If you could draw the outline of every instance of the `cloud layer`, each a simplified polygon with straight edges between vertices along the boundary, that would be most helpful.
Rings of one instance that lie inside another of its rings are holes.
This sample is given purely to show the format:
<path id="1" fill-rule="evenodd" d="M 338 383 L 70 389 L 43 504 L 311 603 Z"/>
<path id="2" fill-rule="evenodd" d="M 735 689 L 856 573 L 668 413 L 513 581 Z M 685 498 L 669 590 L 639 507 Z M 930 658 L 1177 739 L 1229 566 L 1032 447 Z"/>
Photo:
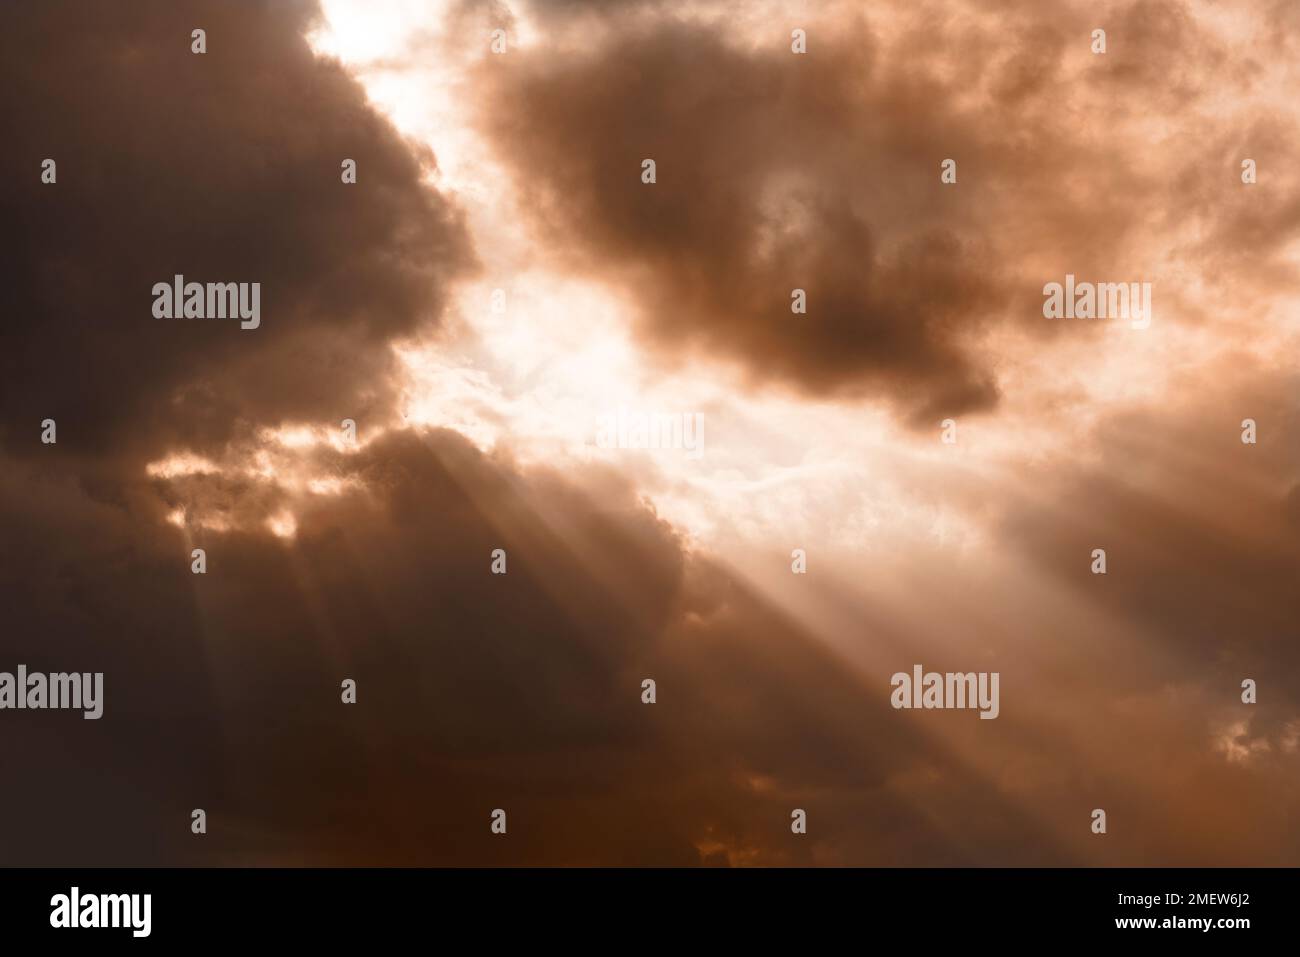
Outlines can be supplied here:
<path id="1" fill-rule="evenodd" d="M 445 357 L 459 286 L 478 275 L 471 195 L 434 187 L 435 153 L 395 130 L 344 64 L 314 55 L 304 38 L 319 18 L 310 4 L 50 4 L 3 20 L 0 62 L 11 98 L 0 194 L 9 320 L 1 333 L 0 670 L 104 671 L 106 716 L 0 711 L 0 760 L 22 783 L 1 798 L 4 864 L 1295 864 L 1300 687 L 1294 638 L 1300 558 L 1300 383 L 1278 355 L 1294 342 L 1296 174 L 1285 166 L 1295 127 L 1267 106 L 1293 94 L 1283 32 L 1261 54 L 1192 5 L 1144 2 L 1110 7 L 1106 58 L 1089 53 L 1090 7 L 903 5 L 865 13 L 832 4 L 808 21 L 809 55 L 789 52 L 790 21 L 724 5 L 574 3 L 452 6 L 411 44 L 461 39 L 459 87 L 526 235 L 530 266 L 618 292 L 632 313 L 631 345 L 648 376 L 671 366 L 744 387 L 732 398 L 764 414 L 774 393 L 850 431 L 878 409 L 898 428 L 870 459 L 845 442 L 839 483 L 811 484 L 821 512 L 786 509 L 763 480 L 764 446 L 674 490 L 714 510 L 710 487 L 739 488 L 714 540 L 663 516 L 654 497 L 675 479 L 642 459 L 523 464 L 524 422 L 503 413 L 495 448 L 455 431 L 405 423 L 399 341 Z M 1040 286 L 1070 271 L 1104 280 L 1156 279 L 1165 311 L 1144 341 L 1043 321 Z M 890 709 L 890 675 L 921 661 L 928 669 L 1001 671 L 1001 717 Z M 172 277 L 263 283 L 262 328 L 152 317 L 150 287 Z M 907 536 L 857 519 L 881 474 L 906 487 Z M 944 415 L 962 416 L 963 444 L 941 459 L 931 435 Z M 975 544 L 956 548 L 915 516 L 958 517 Z M 496 24 L 531 40 L 492 56 L 485 31 Z M 781 451 L 794 475 L 809 455 L 795 426 Z M 1042 445 L 1015 433 L 1027 419 L 1063 439 Z M 850 548 L 821 536 L 824 521 L 853 527 Z M 789 574 L 792 547 L 810 550 L 810 575 Z M 1260 184 L 1240 184 L 1241 155 L 1260 161 Z M 1068 398 L 1061 380 L 1078 367 L 1090 391 Z M 1242 678 L 1259 680 L 1259 705 L 1240 704 Z M 808 316 L 790 314 L 790 289 L 808 290 Z M 1087 830 L 1098 805 L 1113 822 L 1105 838 Z M 492 808 L 508 811 L 508 837 L 489 833 Z M 1108 549 L 1108 575 L 1088 573 L 1094 547 Z M 791 809 L 808 810 L 809 835 L 790 833 Z M 209 834 L 190 834 L 190 810 L 207 810 Z M 1245 416 L 1261 425 L 1256 446 L 1239 441 Z M 1121 373 L 1150 377 L 1149 391 L 1124 390 Z M 958 184 L 939 183 L 945 157 L 958 159 Z M 358 160 L 357 185 L 339 182 L 342 159 Z M 57 185 L 39 182 L 43 158 L 58 160 Z M 58 444 L 38 441 L 45 417 L 58 420 Z M 189 573 L 193 547 L 207 550 L 207 574 Z M 207 30 L 208 54 L 189 52 L 194 27 Z M 358 421 L 357 444 L 338 439 L 343 417 Z M 357 681 L 358 704 L 340 703 L 342 679 Z M 495 548 L 507 550 L 508 574 L 489 573 Z M 644 157 L 657 159 L 658 182 L 640 183 Z M 641 704 L 643 679 L 657 681 L 658 702 Z M 1250 21 L 1284 24 L 1284 4 Z"/>

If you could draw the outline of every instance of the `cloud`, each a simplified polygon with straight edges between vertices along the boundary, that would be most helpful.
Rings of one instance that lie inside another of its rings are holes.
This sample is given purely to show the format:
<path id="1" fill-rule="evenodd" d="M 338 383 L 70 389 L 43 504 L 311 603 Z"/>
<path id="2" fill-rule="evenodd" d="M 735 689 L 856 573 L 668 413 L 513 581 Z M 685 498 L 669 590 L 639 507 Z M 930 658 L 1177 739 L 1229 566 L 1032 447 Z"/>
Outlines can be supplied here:
<path id="1" fill-rule="evenodd" d="M 299 512 L 297 537 L 287 544 L 261 530 L 178 530 L 162 522 L 144 481 L 119 503 L 97 503 L 71 482 L 8 469 L 1 520 L 9 542 L 0 579 L 11 615 L 6 654 L 36 667 L 101 669 L 105 674 L 105 718 L 70 730 L 57 714 L 22 713 L 4 755 L 40 786 L 9 796 L 6 810 L 28 823 L 6 852 L 14 862 L 122 862 L 693 863 L 750 845 L 759 859 L 809 863 L 814 849 L 786 841 L 791 800 L 856 789 L 897 822 L 910 816 L 885 785 L 888 775 L 913 764 L 917 737 L 905 729 L 875 734 L 888 712 L 883 695 L 866 696 L 857 679 L 711 560 L 686 552 L 674 533 L 614 474 L 595 475 L 584 489 L 543 470 L 525 474 L 478 451 L 454 432 L 392 433 L 336 464 L 360 483 Z M 494 843 L 486 824 L 493 807 L 505 807 L 518 828 L 510 844 Z M 213 828 L 198 844 L 187 831 L 190 807 L 204 807 Z M 50 535 L 87 547 L 58 556 L 36 545 Z M 71 799 L 93 783 L 95 806 L 66 818 Z M 189 547 L 207 548 L 208 574 L 189 574 Z M 358 705 L 342 705 L 338 687 L 345 676 L 358 681 Z M 508 575 L 488 573 L 494 547 L 508 550 Z M 659 704 L 639 702 L 644 677 L 659 682 Z"/>
<path id="2" fill-rule="evenodd" d="M 788 574 L 790 510 L 754 481 L 756 543 L 713 551 L 655 512 L 652 477 L 633 468 L 523 466 L 511 457 L 510 415 L 492 452 L 451 431 L 402 426 L 392 343 L 433 328 L 476 258 L 456 200 L 425 182 L 435 158 L 377 116 L 340 63 L 314 57 L 301 37 L 316 16 L 309 4 L 134 5 L 111 14 L 91 4 L 47 4 L 0 33 L 4 78 L 32 95 L 12 112 L 1 199 L 11 321 L 4 326 L 0 501 L 1 666 L 105 672 L 105 718 L 6 711 L 0 761 L 28 783 L 4 794 L 9 864 L 1119 864 L 1293 862 L 1297 671 L 1292 642 L 1300 474 L 1286 438 L 1297 430 L 1294 376 L 1258 359 L 1263 346 L 1204 359 L 1149 400 L 1094 409 L 1096 429 L 1076 428 L 1069 403 L 1043 408 L 1044 420 L 1073 441 L 992 460 L 904 456 L 892 472 L 934 523 L 953 512 L 975 530 L 965 548 L 882 534 L 843 560 L 816 541 L 808 584 Z M 1154 129 L 1167 111 L 1217 108 L 1199 64 L 1223 64 L 1222 43 L 1180 4 L 1120 6 L 1108 61 L 1090 59 L 1086 7 L 1045 15 L 1038 4 L 1004 4 L 940 18 L 833 9 L 810 23 L 810 55 L 790 55 L 785 24 L 760 37 L 718 5 L 591 5 L 526 8 L 542 39 L 475 65 L 464 78 L 547 264 L 624 289 L 638 308 L 638 347 L 662 362 L 701 357 L 739 364 L 756 390 L 774 385 L 810 399 L 875 397 L 912 424 L 995 406 L 1004 387 L 987 337 L 1003 333 L 1047 347 L 1082 332 L 1042 324 L 1040 284 L 1067 271 L 1133 280 L 1171 249 L 1190 268 L 1260 228 L 1259 256 L 1209 283 L 1251 295 L 1223 321 L 1244 329 L 1256 304 L 1284 304 L 1292 177 L 1271 161 L 1268 200 L 1238 192 L 1235 130 L 1258 129 L 1268 157 L 1283 155 L 1292 133 L 1246 109 L 1205 135 L 1214 164 L 1117 148 L 1116 137 Z M 1002 671 L 1001 717 L 892 711 L 888 676 L 913 664 Z M 152 318 L 150 287 L 173 275 L 263 283 L 263 327 Z M 831 455 L 817 521 L 835 522 L 860 493 L 861 460 Z M 457 5 L 446 30 L 415 34 L 407 56 L 514 14 Z M 804 438 L 792 413 L 778 452 L 800 482 Z M 1234 698 L 1242 676 L 1259 678 L 1262 698 L 1248 721 Z M 1087 829 L 1091 807 L 1108 807 L 1116 841 L 1099 844 Z M 777 569 L 762 588 L 735 567 L 749 561 Z M 358 446 L 334 441 L 343 416 L 359 421 Z M 938 184 L 938 161 L 959 158 L 958 186 Z M 1111 574 L 1088 575 L 1088 553 L 1106 546 Z M 1240 445 L 1239 420 L 1260 420 L 1260 445 Z M 489 834 L 489 812 L 508 811 L 508 839 Z M 809 315 L 789 314 L 793 287 L 809 290 Z M 59 444 L 38 443 L 43 417 L 58 418 Z M 357 186 L 338 182 L 342 157 L 359 160 Z M 810 813 L 806 840 L 789 832 L 794 807 Z M 193 807 L 208 810 L 209 834 L 189 834 Z M 1192 118 L 1169 141 L 1182 148 L 1201 134 Z M 43 157 L 58 159 L 58 185 L 38 181 Z M 208 54 L 188 52 L 194 26 L 208 30 Z M 638 180 L 643 157 L 659 161 L 655 187 Z M 1251 85 L 1249 69 L 1227 71 L 1234 95 Z M 191 548 L 207 550 L 207 574 L 190 574 Z M 508 575 L 489 573 L 494 548 L 507 550 Z M 358 704 L 339 701 L 342 679 L 358 681 Z M 644 678 L 658 681 L 658 703 L 640 703 Z M 815 611 L 788 611 L 797 588 Z M 1051 394 L 1055 369 L 1030 384 Z"/>
<path id="3" fill-rule="evenodd" d="M 730 4 L 602 9 L 581 3 L 533 8 L 543 39 L 502 56 L 485 56 L 474 78 L 481 128 L 513 171 L 521 207 L 562 268 L 628 289 L 636 303 L 643 343 L 669 362 L 694 357 L 737 363 L 754 388 L 777 386 L 815 397 L 864 395 L 888 401 L 908 423 L 929 428 L 945 416 L 994 408 L 1002 392 L 989 334 L 1006 329 L 1032 341 L 1089 331 L 1042 320 L 1042 285 L 1070 273 L 1103 281 L 1155 280 L 1171 323 L 1182 280 L 1165 261 L 1171 247 L 1204 269 L 1250 226 L 1277 225 L 1252 252 L 1257 275 L 1269 268 L 1275 289 L 1285 280 L 1276 255 L 1295 234 L 1287 214 L 1300 190 L 1280 158 L 1295 129 L 1251 97 L 1257 79 L 1232 45 L 1182 3 L 1140 3 L 1116 7 L 1106 55 L 1090 52 L 1093 19 L 1086 8 L 1009 2 L 988 10 L 904 4 L 863 12 L 833 4 L 796 22 L 777 9 L 745 18 Z M 1256 141 L 1278 178 L 1268 199 L 1245 195 L 1237 178 L 1242 126 L 1268 128 Z M 792 54 L 790 27 L 808 28 L 808 54 Z M 940 183 L 940 163 L 956 159 L 958 183 Z M 795 288 L 807 291 L 808 315 L 790 313 Z M 1206 165 L 1206 134 L 1218 140 L 1219 165 Z M 647 157 L 658 164 L 654 186 L 639 181 Z M 1205 80 L 1206 63 L 1226 67 L 1222 82 Z M 1191 193 L 1198 220 L 1177 217 Z"/>
<path id="4" fill-rule="evenodd" d="M 59 423 L 58 454 L 102 454 L 116 447 L 140 445 L 141 456 L 180 443 L 220 444 L 251 424 L 317 416 L 333 420 L 386 412 L 395 365 L 388 342 L 440 317 L 450 279 L 472 267 L 473 255 L 456 209 L 421 181 L 435 159 L 426 149 L 415 149 L 366 104 L 364 91 L 337 63 L 314 57 L 302 35 L 316 13 L 308 3 L 244 5 L 155 2 L 120 11 L 92 3 L 51 3 L 7 21 L 1 42 L 7 83 L 26 92 L 9 110 L 3 197 L 8 313 L 19 318 L 3 332 L 4 445 L 9 454 L 31 454 L 44 417 Z M 196 282 L 261 282 L 262 327 L 245 332 L 228 321 L 154 319 L 152 286 L 179 273 Z M 207 54 L 191 53 L 190 31 L 199 26 L 207 30 Z M 345 157 L 358 162 L 357 185 L 340 182 Z M 57 160 L 57 184 L 40 183 L 41 162 Z"/>

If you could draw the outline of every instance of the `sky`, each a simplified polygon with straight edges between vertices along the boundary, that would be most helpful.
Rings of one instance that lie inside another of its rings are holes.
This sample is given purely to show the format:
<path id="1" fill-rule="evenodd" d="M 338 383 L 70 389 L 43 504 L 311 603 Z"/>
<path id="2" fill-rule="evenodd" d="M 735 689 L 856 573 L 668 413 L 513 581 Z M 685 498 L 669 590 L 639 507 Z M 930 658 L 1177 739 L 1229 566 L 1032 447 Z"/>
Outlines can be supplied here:
<path id="1" fill-rule="evenodd" d="M 0 352 L 0 671 L 103 672 L 104 715 L 1 709 L 0 760 L 21 783 L 0 797 L 0 863 L 119 865 L 1279 866 L 1300 864 L 1300 201 L 1299 12 L 1292 2 L 828 2 L 593 0 L 52 3 L 0 12 L 5 311 Z M 260 282 L 261 324 L 157 317 L 150 288 L 181 273 L 188 282 Z M 999 714 L 892 706 L 893 676 L 914 668 L 1000 675 Z M 1045 287 L 1068 280 L 1150 288 L 1145 318 L 1048 318 Z M 657 417 L 686 427 L 669 447 L 643 448 L 634 424 Z"/>

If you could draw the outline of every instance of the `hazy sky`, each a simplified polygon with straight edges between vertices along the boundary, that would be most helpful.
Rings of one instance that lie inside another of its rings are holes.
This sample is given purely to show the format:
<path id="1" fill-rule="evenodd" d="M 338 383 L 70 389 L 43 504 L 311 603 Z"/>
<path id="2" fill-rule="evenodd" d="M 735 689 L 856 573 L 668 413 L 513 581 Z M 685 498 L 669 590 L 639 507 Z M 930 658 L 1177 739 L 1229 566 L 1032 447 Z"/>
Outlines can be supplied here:
<path id="1" fill-rule="evenodd" d="M 5 790 L 0 863 L 1201 865 L 1300 864 L 1300 166 L 1300 15 L 1292 2 L 762 2 L 171 2 L 51 3 L 0 12 L 5 300 L 0 402 L 0 670 L 103 671 L 105 716 L 0 710 L 0 759 L 23 785 Z M 196 281 L 261 282 L 261 325 L 154 318 L 150 287 L 179 273 Z M 1000 714 L 891 708 L 891 675 L 924 669 L 1000 674 Z M 1150 283 L 1150 322 L 1044 317 L 1044 284 Z M 696 448 L 607 448 L 601 425 L 619 416 L 682 416 L 703 425 Z M 208 834 L 190 833 L 191 809 L 207 810 Z M 488 830 L 494 808 L 507 810 L 507 835 Z"/>

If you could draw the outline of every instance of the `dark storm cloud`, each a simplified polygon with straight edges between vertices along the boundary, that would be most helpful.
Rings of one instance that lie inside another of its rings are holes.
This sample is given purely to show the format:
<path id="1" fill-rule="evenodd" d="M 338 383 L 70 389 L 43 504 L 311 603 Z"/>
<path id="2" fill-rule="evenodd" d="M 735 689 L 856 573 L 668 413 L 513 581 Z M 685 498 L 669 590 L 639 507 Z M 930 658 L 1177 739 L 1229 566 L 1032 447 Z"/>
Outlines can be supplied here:
<path id="1" fill-rule="evenodd" d="M 58 421 L 60 454 L 138 443 L 154 451 L 176 440 L 195 446 L 223 440 L 248 421 L 274 423 L 283 418 L 358 418 L 384 407 L 392 361 L 387 342 L 440 315 L 448 279 L 470 262 L 468 243 L 453 207 L 419 181 L 433 155 L 410 147 L 366 102 L 363 90 L 338 64 L 313 57 L 302 34 L 315 14 L 314 4 L 302 3 L 53 3 L 6 8 L 0 38 L 5 150 L 0 196 L 6 295 L 0 392 L 5 447 L 14 455 L 29 452 L 46 416 Z M 152 285 L 179 273 L 192 282 L 261 282 L 261 327 L 247 332 L 231 321 L 154 319 Z M 192 54 L 190 34 L 195 27 L 207 30 L 207 54 Z M 358 184 L 341 184 L 342 159 L 358 161 Z M 57 185 L 40 183 L 41 162 L 57 161 Z"/>
<path id="2" fill-rule="evenodd" d="M 667 357 L 690 353 L 738 361 L 753 383 L 780 383 L 814 395 L 864 393 L 887 398 L 917 424 L 997 402 L 994 359 L 979 348 L 982 333 L 1007 322 L 1029 335 L 1078 334 L 1042 321 L 1042 285 L 1066 274 L 1160 279 L 1158 235 L 1183 223 L 1191 178 L 1209 234 L 1221 236 L 1239 214 L 1213 206 L 1245 202 L 1231 163 L 1205 155 L 1207 131 L 1233 146 L 1232 128 L 1267 120 L 1275 141 L 1292 141 L 1271 110 L 1213 118 L 1188 113 L 1215 87 L 1204 78 L 1207 65 L 1233 91 L 1249 90 L 1252 72 L 1240 62 L 1227 67 L 1225 46 L 1178 2 L 1123 5 L 1109 20 L 1109 52 L 1096 57 L 1088 51 L 1095 16 L 1087 8 L 1012 2 L 955 16 L 951 5 L 887 5 L 861 14 L 849 8 L 790 22 L 774 14 L 757 40 L 736 5 L 603 7 L 573 3 L 534 5 L 545 36 L 531 47 L 484 59 L 480 123 L 514 172 L 523 205 L 549 244 L 567 254 L 569 268 L 613 282 L 633 292 L 645 341 Z M 809 28 L 808 55 L 791 54 L 789 32 L 795 24 Z M 796 287 L 808 293 L 808 316 L 791 315 L 789 298 Z M 940 162 L 958 160 L 958 184 L 940 184 Z M 1269 249 L 1283 249 L 1294 227 L 1264 235 Z M 657 161 L 657 184 L 639 182 L 644 158 Z M 1149 144 L 1150 121 L 1169 126 L 1168 139 Z M 1299 196 L 1289 175 L 1280 195 Z M 1276 209 L 1278 191 L 1259 202 Z"/>
<path id="3" fill-rule="evenodd" d="M 483 79 L 494 85 L 482 108 L 486 125 L 516 166 L 526 205 L 574 247 L 638 289 L 645 330 L 664 349 L 690 347 L 746 360 L 757 380 L 794 381 L 811 391 L 830 392 L 867 381 L 900 394 L 910 386 L 923 409 L 937 404 L 955 410 L 991 403 L 992 383 L 950 340 L 955 329 L 982 322 L 1002 295 L 986 247 L 966 241 L 932 216 L 945 197 L 927 199 L 913 232 L 884 244 L 872 210 L 896 205 L 891 194 L 920 191 L 888 180 L 937 177 L 941 152 L 936 125 L 918 117 L 910 149 L 930 154 L 924 167 L 900 171 L 907 158 L 882 154 L 876 164 L 854 169 L 854 160 L 873 145 L 875 127 L 856 121 L 856 91 L 870 80 L 870 41 L 858 33 L 860 58 L 821 56 L 788 62 L 790 54 L 754 54 L 730 48 L 715 32 L 669 23 L 648 32 L 622 36 L 590 53 L 524 52 L 486 64 Z M 791 316 L 791 289 L 807 289 L 810 316 Z M 643 157 L 657 162 L 657 184 L 647 187 L 638 181 Z M 849 176 L 862 185 L 847 193 L 842 187 Z"/>
<path id="4" fill-rule="evenodd" d="M 1 516 L 11 548 L 0 559 L 0 596 L 10 610 L 5 655 L 36 667 L 101 669 L 106 675 L 106 716 L 94 724 L 28 711 L 0 743 L 7 766 L 24 768 L 25 787 L 6 794 L 6 819 L 25 823 L 5 841 L 7 862 L 689 863 L 756 860 L 812 863 L 824 841 L 798 842 L 788 831 L 793 806 L 812 808 L 840 838 L 834 859 L 904 863 L 919 845 L 945 860 L 962 858 L 886 786 L 890 776 L 936 755 L 887 708 L 884 686 L 870 690 L 759 597 L 704 558 L 692 555 L 619 478 L 596 476 L 583 490 L 544 470 L 525 473 L 485 456 L 453 432 L 393 433 L 334 466 L 365 486 L 302 511 L 294 543 L 242 532 L 185 534 L 159 522 L 159 504 L 139 488 L 116 506 L 94 502 L 60 473 L 31 464 L 6 472 Z M 974 794 L 992 822 L 974 842 L 991 854 L 1024 826 L 998 796 L 958 769 L 951 783 Z M 487 815 L 498 806 L 509 813 L 510 839 L 492 838 Z M 208 549 L 208 574 L 190 575 L 187 550 L 194 542 Z M 212 829 L 202 840 L 188 834 L 192 807 L 207 809 Z M 358 682 L 358 705 L 342 705 L 338 687 L 345 676 Z M 86 545 L 57 556 L 38 543 L 50 537 Z M 489 574 L 490 551 L 507 549 L 508 575 Z M 639 702 L 644 677 L 659 681 L 659 704 Z M 883 840 L 880 820 L 908 837 Z"/>

